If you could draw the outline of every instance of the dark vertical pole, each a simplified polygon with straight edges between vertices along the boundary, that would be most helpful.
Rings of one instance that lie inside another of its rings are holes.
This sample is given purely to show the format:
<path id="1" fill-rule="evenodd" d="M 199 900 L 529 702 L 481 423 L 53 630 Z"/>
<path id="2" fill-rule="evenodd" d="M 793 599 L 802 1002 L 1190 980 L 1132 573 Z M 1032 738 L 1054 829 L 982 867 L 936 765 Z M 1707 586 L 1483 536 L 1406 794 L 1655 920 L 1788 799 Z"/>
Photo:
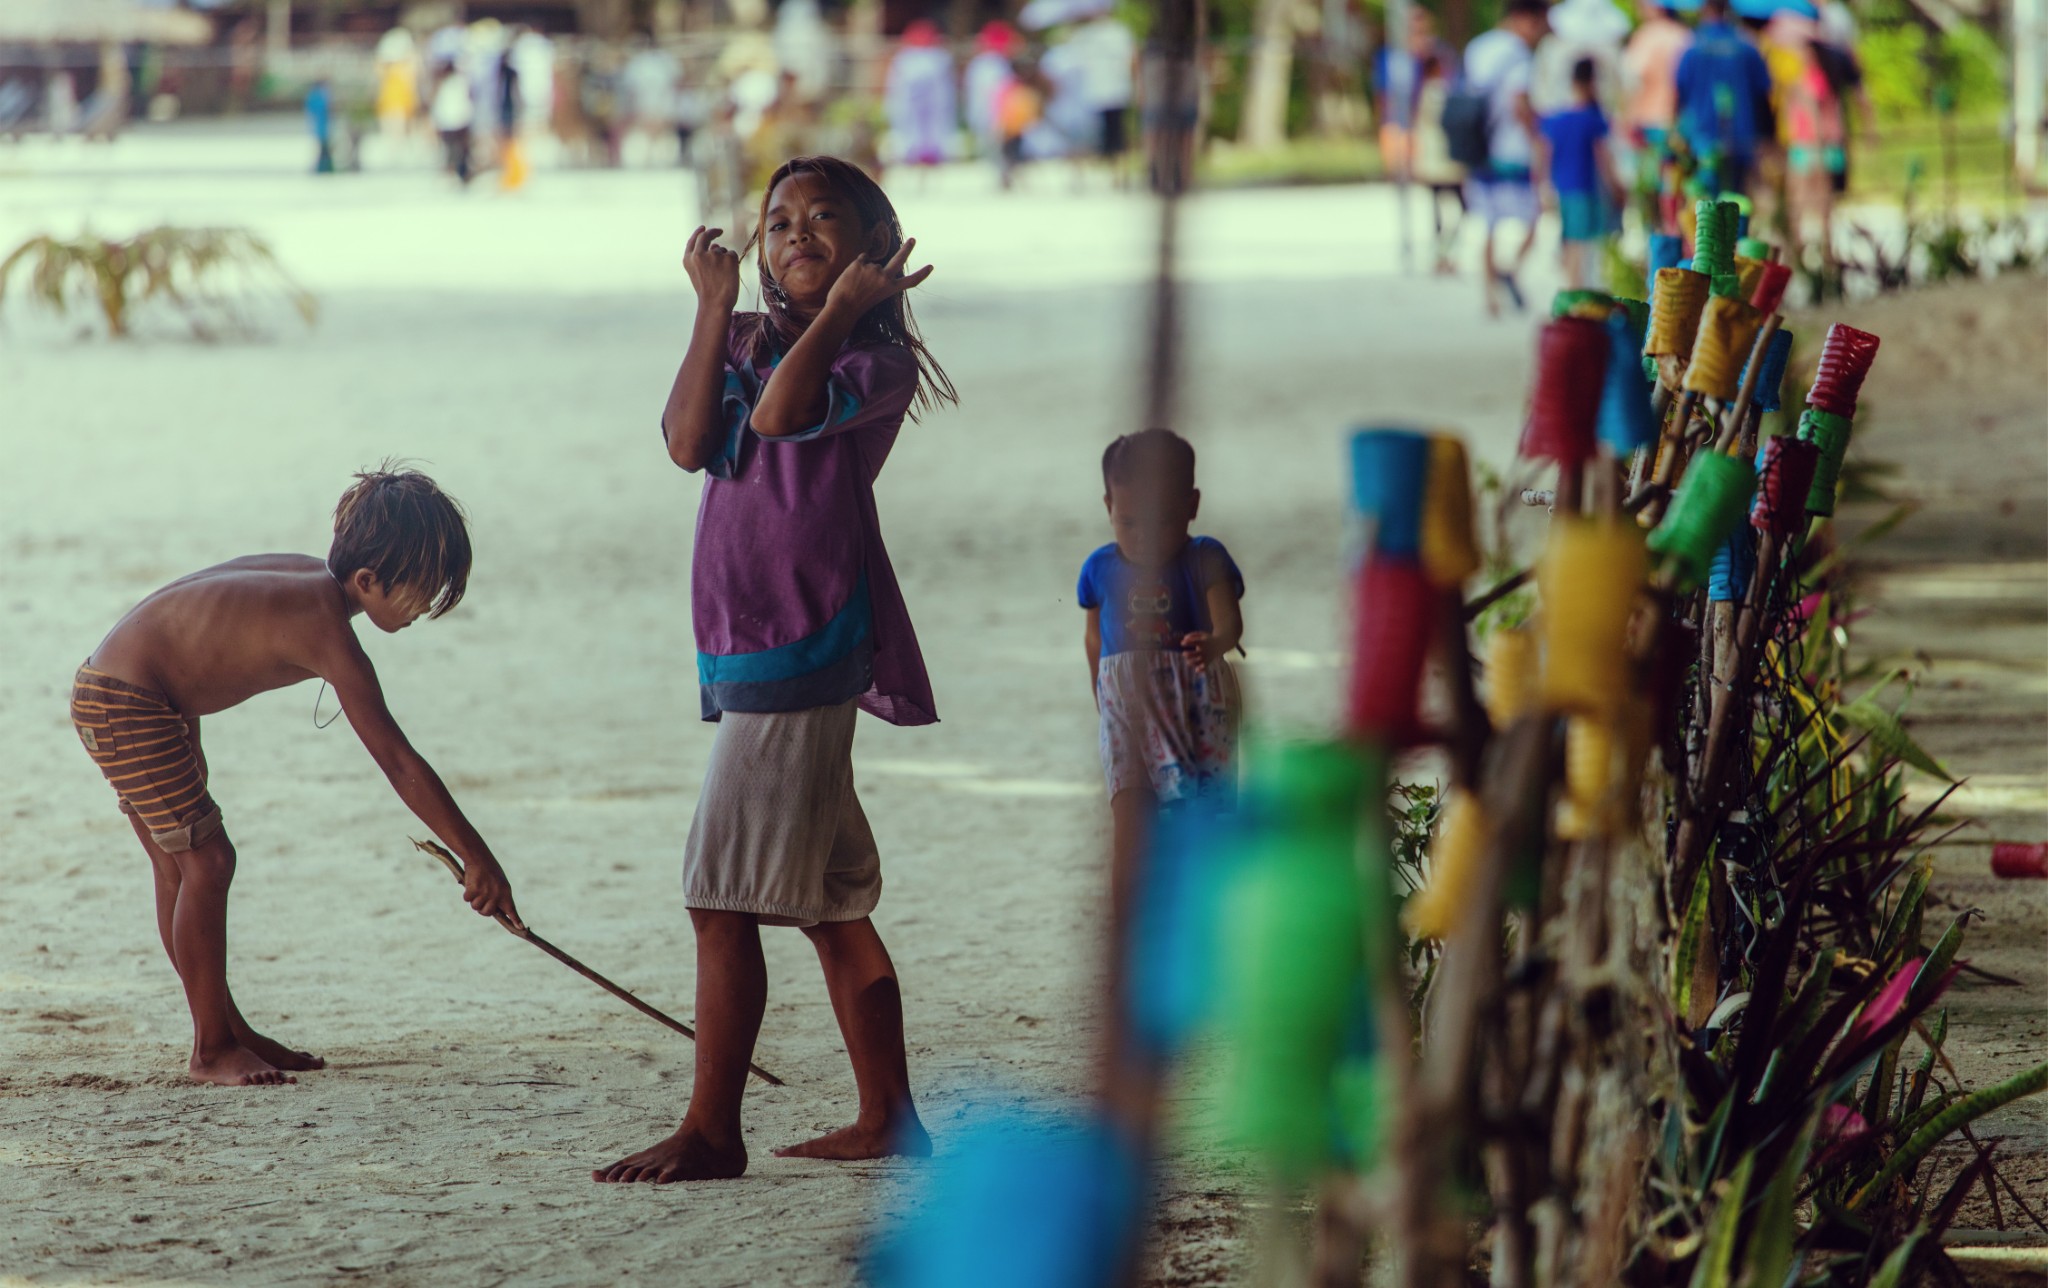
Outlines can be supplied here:
<path id="1" fill-rule="evenodd" d="M 1180 197 L 1191 187 L 1198 88 L 1196 69 L 1200 18 L 1197 0 L 1156 0 L 1154 40 L 1158 67 L 1159 102 L 1147 105 L 1158 125 L 1147 133 L 1152 152 L 1147 161 L 1152 185 L 1160 200 L 1156 270 L 1153 284 L 1143 424 L 1147 426 L 1174 426 L 1177 413 L 1182 333 L 1180 301 L 1176 273 Z"/>

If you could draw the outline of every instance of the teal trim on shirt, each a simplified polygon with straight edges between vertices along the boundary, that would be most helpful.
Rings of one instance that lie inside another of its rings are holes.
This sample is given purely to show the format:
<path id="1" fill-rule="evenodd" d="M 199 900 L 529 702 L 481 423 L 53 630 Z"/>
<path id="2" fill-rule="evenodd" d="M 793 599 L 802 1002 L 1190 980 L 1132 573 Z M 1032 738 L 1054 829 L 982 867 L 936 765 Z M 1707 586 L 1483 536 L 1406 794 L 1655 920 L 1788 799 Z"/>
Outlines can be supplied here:
<path id="1" fill-rule="evenodd" d="M 817 438 L 829 431 L 852 420 L 862 409 L 862 401 L 835 376 L 828 378 L 826 389 L 828 408 L 818 425 L 786 437 L 782 441 L 804 441 Z"/>
<path id="2" fill-rule="evenodd" d="M 762 651 L 728 655 L 697 654 L 700 685 L 708 686 L 739 683 L 756 684 L 796 679 L 821 670 L 849 656 L 872 633 L 872 611 L 866 578 L 863 574 L 847 603 L 821 629 L 802 639 Z"/>

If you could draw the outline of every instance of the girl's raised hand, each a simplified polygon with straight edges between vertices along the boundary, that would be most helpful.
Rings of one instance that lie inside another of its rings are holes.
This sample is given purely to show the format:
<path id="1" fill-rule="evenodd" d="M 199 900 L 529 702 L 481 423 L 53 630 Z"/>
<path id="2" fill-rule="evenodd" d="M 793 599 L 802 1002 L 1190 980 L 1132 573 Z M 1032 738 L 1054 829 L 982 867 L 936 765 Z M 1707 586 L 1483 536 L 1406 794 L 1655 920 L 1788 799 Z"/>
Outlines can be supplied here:
<path id="1" fill-rule="evenodd" d="M 683 257 L 683 264 L 700 301 L 700 307 L 720 308 L 729 313 L 737 306 L 740 288 L 740 261 L 736 253 L 716 243 L 724 230 L 700 226 L 689 237 Z"/>
<path id="2" fill-rule="evenodd" d="M 897 296 L 920 284 L 933 272 L 933 265 L 927 265 L 913 273 L 905 274 L 904 266 L 916 241 L 908 237 L 886 261 L 863 255 L 847 267 L 832 286 L 827 298 L 827 305 L 843 307 L 856 317 L 864 315 L 872 308 Z"/>

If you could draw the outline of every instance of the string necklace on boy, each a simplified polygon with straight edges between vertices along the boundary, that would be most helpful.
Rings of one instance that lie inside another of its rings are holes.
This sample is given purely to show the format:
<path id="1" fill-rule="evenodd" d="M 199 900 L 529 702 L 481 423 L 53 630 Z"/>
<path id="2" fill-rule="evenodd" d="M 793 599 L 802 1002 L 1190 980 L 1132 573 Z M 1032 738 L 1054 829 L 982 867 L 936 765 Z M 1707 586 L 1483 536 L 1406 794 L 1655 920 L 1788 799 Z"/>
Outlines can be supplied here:
<path id="1" fill-rule="evenodd" d="M 316 694 L 312 715 L 315 730 L 324 730 L 343 714 L 340 708 L 323 723 L 319 715 L 320 705 L 326 693 L 328 685 L 323 676 Z M 323 570 L 327 573 L 346 603 L 347 597 L 345 588 L 339 578 L 335 576 L 331 567 L 323 565 Z"/>

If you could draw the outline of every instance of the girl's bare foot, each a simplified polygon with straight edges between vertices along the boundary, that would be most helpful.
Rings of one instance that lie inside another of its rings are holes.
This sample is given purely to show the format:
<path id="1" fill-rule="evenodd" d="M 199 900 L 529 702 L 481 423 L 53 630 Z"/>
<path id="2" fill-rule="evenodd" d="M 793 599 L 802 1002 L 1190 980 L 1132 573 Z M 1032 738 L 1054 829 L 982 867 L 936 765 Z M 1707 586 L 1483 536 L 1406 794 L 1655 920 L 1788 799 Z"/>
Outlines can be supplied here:
<path id="1" fill-rule="evenodd" d="M 198 1082 L 228 1086 L 269 1086 L 295 1083 L 295 1079 L 245 1047 L 238 1045 L 204 1056 L 195 1052 L 188 1065 L 189 1077 Z"/>
<path id="2" fill-rule="evenodd" d="M 302 1073 L 308 1069 L 326 1069 L 329 1063 L 306 1050 L 295 1050 L 273 1038 L 267 1038 L 252 1028 L 239 1028 L 235 1038 L 274 1069 L 288 1069 L 294 1073 Z"/>
<path id="3" fill-rule="evenodd" d="M 682 1181 L 737 1178 L 746 1172 L 748 1158 L 743 1144 L 725 1148 L 715 1147 L 700 1132 L 680 1129 L 650 1148 L 622 1159 L 606 1168 L 592 1171 L 592 1180 L 605 1183 L 668 1183 Z"/>
<path id="4" fill-rule="evenodd" d="M 307 1071 L 324 1069 L 325 1059 L 304 1051 L 295 1051 L 270 1038 L 250 1030 L 236 1032 L 236 1036 L 241 1045 L 277 1069 L 292 1071 Z"/>
<path id="5" fill-rule="evenodd" d="M 872 1124 L 860 1122 L 802 1143 L 774 1151 L 777 1157 L 826 1159 L 840 1161 L 866 1160 L 887 1157 L 927 1157 L 933 1152 L 929 1136 L 915 1114 Z"/>

